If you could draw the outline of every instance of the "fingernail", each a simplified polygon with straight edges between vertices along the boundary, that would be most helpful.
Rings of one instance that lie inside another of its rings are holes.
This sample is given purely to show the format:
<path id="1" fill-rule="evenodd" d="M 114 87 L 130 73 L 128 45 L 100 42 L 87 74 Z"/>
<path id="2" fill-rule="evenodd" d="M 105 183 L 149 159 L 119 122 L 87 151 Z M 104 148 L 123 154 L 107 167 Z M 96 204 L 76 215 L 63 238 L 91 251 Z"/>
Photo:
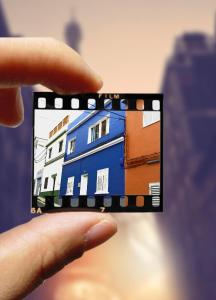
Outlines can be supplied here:
<path id="1" fill-rule="evenodd" d="M 86 233 L 84 238 L 85 246 L 85 251 L 95 247 L 101 244 L 107 240 L 117 232 L 117 226 L 115 221 L 110 217 L 110 218 L 103 219 L 98 223 L 90 228 L 87 233 Z"/>

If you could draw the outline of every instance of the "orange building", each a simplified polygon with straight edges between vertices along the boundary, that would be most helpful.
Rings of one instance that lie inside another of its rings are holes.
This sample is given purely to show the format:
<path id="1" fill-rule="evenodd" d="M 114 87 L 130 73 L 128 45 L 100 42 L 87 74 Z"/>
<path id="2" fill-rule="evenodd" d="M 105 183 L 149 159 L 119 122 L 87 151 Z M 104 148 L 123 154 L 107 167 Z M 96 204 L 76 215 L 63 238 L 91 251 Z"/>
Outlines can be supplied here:
<path id="1" fill-rule="evenodd" d="M 136 111 L 126 111 L 126 123 L 125 146 L 125 195 L 145 195 L 158 194 L 160 187 L 160 111 L 146 111 L 138 110 Z M 137 109 L 143 109 L 144 101 L 140 99 L 141 100 L 137 100 Z"/>

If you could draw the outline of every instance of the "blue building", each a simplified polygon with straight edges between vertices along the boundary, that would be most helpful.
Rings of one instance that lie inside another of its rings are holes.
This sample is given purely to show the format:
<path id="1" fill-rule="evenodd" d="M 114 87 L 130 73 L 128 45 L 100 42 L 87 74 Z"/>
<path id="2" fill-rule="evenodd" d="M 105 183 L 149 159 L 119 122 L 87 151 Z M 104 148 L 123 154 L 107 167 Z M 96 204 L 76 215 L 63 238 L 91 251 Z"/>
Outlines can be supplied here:
<path id="1" fill-rule="evenodd" d="M 107 103 L 105 111 L 85 111 L 75 120 L 68 126 L 66 142 L 66 151 L 63 166 L 60 193 L 60 197 L 67 195 L 79 196 L 80 195 L 124 195 L 125 188 L 124 155 L 125 111 L 109 111 L 111 104 Z"/>

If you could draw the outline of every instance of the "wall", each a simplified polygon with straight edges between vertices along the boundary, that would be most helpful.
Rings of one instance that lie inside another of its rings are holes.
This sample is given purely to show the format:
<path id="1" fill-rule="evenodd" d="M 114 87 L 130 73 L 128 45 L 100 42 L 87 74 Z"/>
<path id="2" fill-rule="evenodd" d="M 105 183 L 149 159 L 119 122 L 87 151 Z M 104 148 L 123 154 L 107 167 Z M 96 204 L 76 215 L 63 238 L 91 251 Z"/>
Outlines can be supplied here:
<path id="1" fill-rule="evenodd" d="M 124 121 L 125 115 L 125 111 L 115 111 L 111 112 L 103 111 L 96 114 L 72 132 L 67 135 L 66 151 L 68 146 L 68 141 L 76 137 L 75 151 L 69 155 L 65 154 L 65 160 L 68 160 L 82 153 L 92 149 L 100 145 L 120 136 L 124 136 L 125 119 Z M 88 128 L 95 123 L 108 115 L 110 116 L 110 125 L 108 134 L 95 141 L 88 144 Z M 90 113 L 89 111 L 85 112 L 73 122 L 68 126 L 68 131 L 69 130 Z"/>
<path id="2" fill-rule="evenodd" d="M 64 154 L 65 150 L 66 142 L 66 133 L 65 129 L 60 133 L 58 132 L 52 141 L 54 141 L 53 143 L 49 145 L 50 140 L 48 143 L 46 159 L 45 161 L 48 162 L 63 154 Z M 63 143 L 62 150 L 63 151 L 59 152 L 59 142 L 62 141 L 63 139 Z M 52 151 L 51 158 L 49 158 L 49 149 L 52 148 Z M 62 134 L 61 135 L 61 136 L 58 135 Z M 55 139 L 56 137 L 56 141 Z"/>
<path id="3" fill-rule="evenodd" d="M 61 177 L 62 171 L 63 158 L 62 158 L 50 164 L 45 167 L 44 170 L 43 174 L 41 192 L 53 191 L 53 180 L 51 177 L 52 175 L 57 174 L 56 180 L 55 183 L 55 190 L 60 190 Z M 47 188 L 45 190 L 44 187 L 44 182 L 46 177 L 49 177 L 48 184 Z"/>
<path id="4" fill-rule="evenodd" d="M 146 164 L 141 166 L 128 169 L 125 170 L 125 180 L 126 180 L 125 184 L 126 190 L 126 194 L 131 195 L 137 194 L 148 195 L 149 193 L 149 188 L 148 184 L 152 182 L 160 182 L 160 163 L 155 163 L 153 164 Z"/>
<path id="5" fill-rule="evenodd" d="M 60 136 L 49 146 L 48 145 L 47 151 L 46 162 L 49 162 L 58 157 L 62 155 L 62 158 L 59 159 L 49 164 L 44 166 L 44 169 L 42 181 L 42 185 L 41 192 L 53 191 L 53 180 L 51 176 L 57 173 L 57 177 L 56 177 L 54 190 L 58 191 L 60 188 L 61 177 L 62 171 L 63 157 L 64 151 L 65 153 L 66 137 L 66 131 L 64 134 Z M 62 150 L 63 151 L 59 152 L 59 143 L 62 139 L 63 141 L 63 145 Z M 44 189 L 44 182 L 46 177 L 48 177 L 48 185 L 46 189 Z M 52 146 L 52 154 L 50 160 L 48 157 L 49 150 Z"/>
<path id="6" fill-rule="evenodd" d="M 143 127 L 143 111 L 133 111 L 135 112 L 129 111 L 131 112 L 126 112 L 126 117 L 127 119 L 126 126 L 127 158 L 132 159 L 140 156 L 149 155 L 153 153 L 160 153 L 160 122 L 157 122 L 146 127 Z"/>
<path id="7" fill-rule="evenodd" d="M 79 195 L 80 191 L 78 184 L 80 181 L 81 175 L 84 171 L 88 173 L 88 186 L 87 195 L 94 195 L 96 188 L 97 169 L 110 168 L 109 173 L 109 194 L 116 195 L 124 195 L 125 184 L 124 167 L 123 163 L 124 153 L 124 142 L 115 145 L 77 161 L 70 164 L 64 165 L 62 175 L 60 195 L 65 195 L 66 193 L 67 181 L 68 177 L 75 176 L 74 187 L 74 195 Z"/>
<path id="8" fill-rule="evenodd" d="M 125 194 L 149 194 L 149 183 L 154 182 L 160 182 L 160 163 L 158 162 L 149 164 L 145 163 L 150 160 L 159 159 L 160 155 L 160 122 L 157 122 L 143 128 L 143 111 L 137 111 L 131 112 L 126 112 L 126 126 L 125 149 L 126 160 L 125 167 Z M 138 104 L 139 108 L 141 105 L 141 100 Z"/>

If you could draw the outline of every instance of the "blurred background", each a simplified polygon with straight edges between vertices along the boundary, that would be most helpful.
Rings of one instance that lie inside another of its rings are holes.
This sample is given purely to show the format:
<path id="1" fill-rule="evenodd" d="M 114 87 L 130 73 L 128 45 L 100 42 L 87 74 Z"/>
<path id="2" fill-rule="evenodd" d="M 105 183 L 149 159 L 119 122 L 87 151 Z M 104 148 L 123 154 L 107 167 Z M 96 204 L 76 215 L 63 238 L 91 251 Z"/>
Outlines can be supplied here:
<path id="1" fill-rule="evenodd" d="M 69 265 L 26 298 L 27 300 L 40 299 L 68 300 L 97 299 L 119 300 L 124 299 L 142 300 L 197 299 L 216 299 L 215 277 L 216 273 L 215 236 L 214 231 L 216 206 L 214 202 L 216 189 L 215 179 L 216 165 L 215 155 L 216 151 L 216 41 L 215 2 L 211 0 L 200 2 L 192 0 L 186 4 L 180 0 L 150 1 L 102 1 L 64 0 L 60 2 L 23 0 L 0 1 L 0 36 L 50 36 L 64 41 L 79 52 L 84 58 L 102 77 L 104 81 L 102 92 L 164 92 L 164 210 L 163 214 L 114 214 L 119 224 L 119 233 L 106 244 L 86 253 L 80 260 Z M 0 128 L 0 183 L 1 195 L 0 232 L 9 229 L 30 219 L 31 177 L 31 108 L 32 88 L 24 88 L 22 92 L 25 99 L 25 122 L 17 129 Z"/>

